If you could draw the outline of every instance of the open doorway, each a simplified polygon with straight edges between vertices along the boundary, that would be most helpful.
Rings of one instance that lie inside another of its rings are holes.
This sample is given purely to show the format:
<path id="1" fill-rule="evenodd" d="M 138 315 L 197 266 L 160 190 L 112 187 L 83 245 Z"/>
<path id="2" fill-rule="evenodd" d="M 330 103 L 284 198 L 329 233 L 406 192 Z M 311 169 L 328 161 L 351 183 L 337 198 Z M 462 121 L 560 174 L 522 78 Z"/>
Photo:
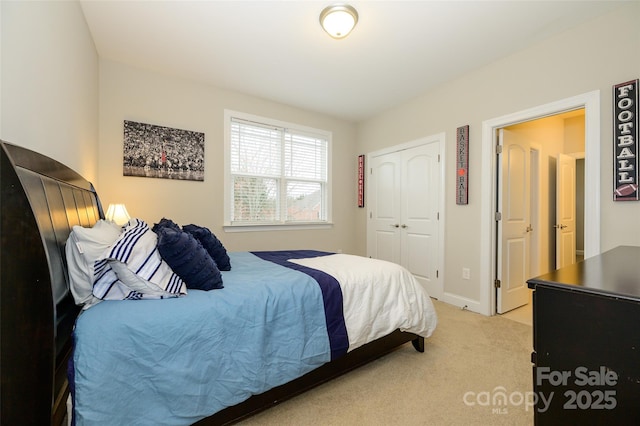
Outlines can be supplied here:
<path id="1" fill-rule="evenodd" d="M 497 312 L 516 319 L 523 318 L 530 322 L 531 291 L 527 287 L 526 280 L 578 261 L 577 252 L 584 253 L 584 220 L 578 220 L 578 216 L 584 216 L 584 209 L 578 210 L 578 206 L 584 206 L 584 176 L 578 175 L 576 163 L 585 159 L 585 108 L 570 111 L 506 126 L 498 130 L 499 149 L 497 175 L 498 179 L 496 211 L 500 212 L 500 218 L 497 222 L 496 257 L 496 273 L 500 288 L 496 288 Z"/>
<path id="2" fill-rule="evenodd" d="M 585 186 L 590 189 L 585 192 L 584 225 L 585 232 L 584 249 L 585 258 L 600 254 L 600 185 L 601 166 L 600 150 L 601 124 L 600 91 L 596 90 L 484 121 L 482 125 L 482 163 L 488 165 L 481 172 L 481 223 L 487 225 L 480 228 L 480 242 L 482 249 L 480 255 L 480 269 L 481 291 L 477 305 L 473 310 L 490 316 L 497 313 L 496 270 L 496 233 L 497 161 L 496 150 L 497 142 L 496 131 L 503 127 L 582 108 L 585 109 Z"/>

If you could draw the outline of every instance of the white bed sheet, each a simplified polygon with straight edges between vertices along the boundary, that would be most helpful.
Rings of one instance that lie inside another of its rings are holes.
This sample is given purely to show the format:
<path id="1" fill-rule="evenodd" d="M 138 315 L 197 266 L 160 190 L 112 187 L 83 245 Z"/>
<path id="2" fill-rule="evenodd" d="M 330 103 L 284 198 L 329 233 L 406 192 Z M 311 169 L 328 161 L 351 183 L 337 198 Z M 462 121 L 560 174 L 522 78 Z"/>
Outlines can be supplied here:
<path id="1" fill-rule="evenodd" d="M 349 339 L 349 351 L 390 333 L 397 329 L 414 333 L 425 338 L 430 337 L 437 325 L 437 315 L 432 302 L 427 292 L 407 269 L 395 263 L 365 257 L 346 254 L 335 254 L 331 255 L 302 259 L 290 259 L 289 262 L 320 270 L 333 276 L 339 283 L 342 288 L 345 323 Z"/>

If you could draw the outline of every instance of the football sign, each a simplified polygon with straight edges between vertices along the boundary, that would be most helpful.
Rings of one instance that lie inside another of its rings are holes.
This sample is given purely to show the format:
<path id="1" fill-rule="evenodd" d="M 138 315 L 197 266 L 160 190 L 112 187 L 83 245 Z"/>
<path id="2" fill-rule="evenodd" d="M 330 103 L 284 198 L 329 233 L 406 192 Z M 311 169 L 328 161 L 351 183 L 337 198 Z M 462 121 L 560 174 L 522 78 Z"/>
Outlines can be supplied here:
<path id="1" fill-rule="evenodd" d="M 638 188 L 639 169 L 638 152 L 638 114 L 639 110 L 638 103 L 638 79 L 623 83 L 613 86 L 614 121 L 614 188 L 613 201 L 635 201 L 640 200 Z"/>

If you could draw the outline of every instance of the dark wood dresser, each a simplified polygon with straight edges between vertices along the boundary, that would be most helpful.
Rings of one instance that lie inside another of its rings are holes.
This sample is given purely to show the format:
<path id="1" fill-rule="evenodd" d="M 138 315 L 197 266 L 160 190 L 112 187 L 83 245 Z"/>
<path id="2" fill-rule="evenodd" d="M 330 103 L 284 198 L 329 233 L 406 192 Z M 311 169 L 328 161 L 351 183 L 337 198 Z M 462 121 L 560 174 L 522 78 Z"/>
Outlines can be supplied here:
<path id="1" fill-rule="evenodd" d="M 528 281 L 529 288 L 533 289 L 533 377 L 536 425 L 640 425 L 640 247 L 621 246 L 586 260 Z"/>

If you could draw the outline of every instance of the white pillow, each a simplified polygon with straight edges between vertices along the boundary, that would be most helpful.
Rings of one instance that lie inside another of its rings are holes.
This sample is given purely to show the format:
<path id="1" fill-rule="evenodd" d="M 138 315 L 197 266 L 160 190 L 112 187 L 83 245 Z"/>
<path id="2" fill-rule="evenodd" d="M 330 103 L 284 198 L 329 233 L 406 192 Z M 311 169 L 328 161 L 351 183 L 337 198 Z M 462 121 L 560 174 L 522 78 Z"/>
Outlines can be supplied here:
<path id="1" fill-rule="evenodd" d="M 123 294 L 123 299 L 129 294 L 131 290 L 148 296 L 151 298 L 176 297 L 176 294 L 165 291 L 156 284 L 143 278 L 132 271 L 126 264 L 116 260 L 111 260 L 107 262 L 115 273 L 119 281 L 123 283 L 127 288 L 127 292 Z"/>
<path id="2" fill-rule="evenodd" d="M 92 228 L 85 228 L 81 226 L 74 226 L 66 243 L 65 249 L 69 274 L 71 291 L 77 305 L 84 305 L 85 309 L 100 301 L 92 295 L 93 286 L 94 266 L 95 260 L 101 257 L 104 253 L 118 238 L 122 232 L 122 228 L 113 222 L 100 219 Z"/>

